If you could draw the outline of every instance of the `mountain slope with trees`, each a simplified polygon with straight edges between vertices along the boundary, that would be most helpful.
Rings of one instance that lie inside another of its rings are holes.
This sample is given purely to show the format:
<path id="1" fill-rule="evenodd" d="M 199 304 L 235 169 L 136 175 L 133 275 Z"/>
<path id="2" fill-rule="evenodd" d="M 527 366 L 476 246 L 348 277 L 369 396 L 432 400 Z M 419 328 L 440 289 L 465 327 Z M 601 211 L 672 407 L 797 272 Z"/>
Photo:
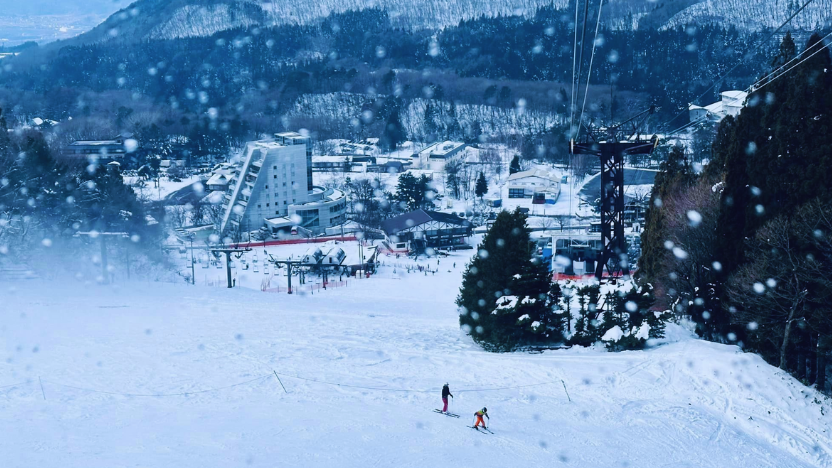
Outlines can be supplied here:
<path id="1" fill-rule="evenodd" d="M 832 252 L 828 240 L 832 233 L 832 195 L 827 180 L 832 168 L 832 57 L 816 34 L 805 45 L 804 61 L 780 78 L 764 80 L 748 98 L 748 104 L 736 119 L 729 117 L 721 122 L 713 147 L 713 160 L 699 175 L 681 157 L 670 158 L 664 175 L 658 178 L 643 238 L 644 254 L 640 261 L 642 279 L 653 283 L 671 299 L 667 305 L 696 322 L 699 334 L 714 341 L 739 343 L 795 376 L 826 391 L 826 364 L 831 346 L 832 312 L 828 305 L 832 292 Z M 790 62 L 797 55 L 798 47 L 788 33 L 771 63 L 772 70 Z"/>

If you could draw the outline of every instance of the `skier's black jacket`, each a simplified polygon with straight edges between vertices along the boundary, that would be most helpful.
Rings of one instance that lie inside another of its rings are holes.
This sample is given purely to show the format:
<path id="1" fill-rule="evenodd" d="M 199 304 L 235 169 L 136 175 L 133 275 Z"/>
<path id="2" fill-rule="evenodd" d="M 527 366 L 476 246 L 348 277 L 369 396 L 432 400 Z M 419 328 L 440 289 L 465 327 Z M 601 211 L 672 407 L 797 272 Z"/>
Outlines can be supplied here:
<path id="1" fill-rule="evenodd" d="M 449 387 L 448 385 L 444 385 L 442 389 L 442 398 L 446 398 L 450 395 L 452 398 L 453 396 L 450 392 Z"/>

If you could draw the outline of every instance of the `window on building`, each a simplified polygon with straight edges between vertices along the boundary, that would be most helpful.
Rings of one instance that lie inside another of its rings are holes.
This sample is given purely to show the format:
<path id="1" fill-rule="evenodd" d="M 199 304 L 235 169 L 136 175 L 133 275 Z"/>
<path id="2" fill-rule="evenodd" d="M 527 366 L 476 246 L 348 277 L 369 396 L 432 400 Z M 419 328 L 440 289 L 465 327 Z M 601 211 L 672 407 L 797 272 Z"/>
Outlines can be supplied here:
<path id="1" fill-rule="evenodd" d="M 309 210 L 300 210 L 295 213 L 301 217 L 301 225 L 307 227 L 314 227 L 319 225 L 319 213 L 317 209 L 313 209 Z"/>
<path id="2" fill-rule="evenodd" d="M 287 185 L 287 183 L 285 182 L 283 182 L 283 186 L 286 187 Z"/>
<path id="3" fill-rule="evenodd" d="M 266 205 L 268 208 L 270 204 L 268 203 L 266 203 Z"/>
<path id="4" fill-rule="evenodd" d="M 342 202 L 337 204 L 330 207 L 329 210 L 330 213 L 335 213 L 340 211 L 344 209 L 346 205 L 346 202 Z"/>
<path id="5" fill-rule="evenodd" d="M 274 175 L 273 178 L 276 179 L 277 177 L 277 175 Z"/>
<path id="6" fill-rule="evenodd" d="M 525 198 L 525 189 L 521 188 L 510 188 L 508 194 L 509 198 Z"/>

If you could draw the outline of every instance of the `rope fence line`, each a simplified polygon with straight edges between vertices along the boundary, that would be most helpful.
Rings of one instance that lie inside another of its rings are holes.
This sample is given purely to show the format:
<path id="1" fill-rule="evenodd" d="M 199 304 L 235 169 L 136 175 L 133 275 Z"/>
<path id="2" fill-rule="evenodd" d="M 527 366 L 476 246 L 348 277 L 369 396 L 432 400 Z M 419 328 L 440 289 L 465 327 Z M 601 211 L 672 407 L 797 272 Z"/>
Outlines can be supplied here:
<path id="1" fill-rule="evenodd" d="M 25 385 L 31 382 L 19 382 L 21 383 L 12 384 L 8 385 L 0 386 L 0 389 L 10 388 L 13 387 Z"/>
<path id="2" fill-rule="evenodd" d="M 438 389 L 418 389 L 365 386 L 310 378 L 297 375 L 274 372 L 262 375 L 258 377 L 226 386 L 191 391 L 171 393 L 143 393 L 119 392 L 66 384 L 44 379 L 39 379 L 40 388 L 43 394 L 43 385 L 48 384 L 93 393 L 129 397 L 171 397 L 192 395 L 216 392 L 257 382 L 264 381 L 274 376 L 278 381 L 284 392 L 289 393 L 279 377 L 284 377 L 293 379 L 338 387 L 387 392 L 412 393 L 436 393 Z M 455 393 L 467 393 L 509 390 L 556 384 L 559 381 L 548 381 L 522 385 L 498 387 L 470 388 L 455 389 Z M 0 389 L 15 387 L 33 383 L 34 382 L 21 382 L 0 387 Z M 562 382 L 565 390 L 565 383 Z"/>
<path id="3" fill-rule="evenodd" d="M 299 380 L 313 382 L 327 385 L 350 388 L 380 391 L 398 392 L 417 393 L 423 393 L 434 392 L 437 390 L 423 390 L 382 387 L 372 387 L 341 383 L 308 378 L 302 377 L 295 375 L 279 373 L 275 373 L 275 375 L 291 378 Z"/>
<path id="4" fill-rule="evenodd" d="M 418 389 L 397 388 L 383 387 L 372 387 L 341 383 L 303 377 L 295 375 L 279 373 L 275 373 L 275 375 L 306 381 L 328 385 L 335 386 L 368 390 L 394 392 L 417 393 L 433 393 L 438 391 L 435 389 L 426 390 Z M 502 387 L 497 387 L 477 388 L 467 389 L 463 388 L 454 390 L 455 393 L 476 392 L 482 392 L 507 390 L 555 384 L 559 381 L 547 381 L 530 384 Z"/>
<path id="5" fill-rule="evenodd" d="M 63 387 L 68 388 L 102 394 L 122 396 L 133 397 L 160 397 L 183 396 L 206 393 L 215 392 L 252 383 L 252 382 L 261 381 L 271 377 L 270 373 L 256 378 L 226 386 L 207 389 L 175 393 L 150 393 L 146 394 L 138 393 L 126 393 L 93 389 L 94 388 L 83 387 L 64 384 L 48 380 L 44 380 L 44 382 Z"/>
<path id="6" fill-rule="evenodd" d="M 476 389 L 461 389 L 455 391 L 461 393 L 466 392 L 482 392 L 504 390 L 515 389 L 546 385 L 553 384 L 557 381 L 553 381 L 551 382 L 540 382 L 538 383 L 506 387 L 499 387 Z"/>

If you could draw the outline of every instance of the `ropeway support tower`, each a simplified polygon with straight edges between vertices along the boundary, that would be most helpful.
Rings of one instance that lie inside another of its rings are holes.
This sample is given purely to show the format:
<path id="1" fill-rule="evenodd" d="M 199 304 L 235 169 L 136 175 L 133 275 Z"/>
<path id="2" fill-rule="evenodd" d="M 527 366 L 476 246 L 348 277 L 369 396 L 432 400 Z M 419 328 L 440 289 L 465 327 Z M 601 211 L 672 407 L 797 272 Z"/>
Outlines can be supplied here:
<path id="1" fill-rule="evenodd" d="M 638 129 L 655 110 L 655 106 L 650 108 L 619 124 L 603 129 L 587 129 L 584 140 L 580 142 L 570 141 L 570 153 L 594 155 L 600 158 L 601 174 L 600 213 L 601 233 L 603 244 L 601 254 L 596 266 L 595 276 L 601 281 L 605 267 L 610 277 L 629 275 L 629 261 L 627 257 L 627 246 L 624 230 L 624 166 L 625 156 L 636 154 L 651 154 L 657 143 L 656 135 L 646 140 L 639 135 Z M 624 130 L 624 126 L 630 124 L 633 128 L 629 135 Z"/>

